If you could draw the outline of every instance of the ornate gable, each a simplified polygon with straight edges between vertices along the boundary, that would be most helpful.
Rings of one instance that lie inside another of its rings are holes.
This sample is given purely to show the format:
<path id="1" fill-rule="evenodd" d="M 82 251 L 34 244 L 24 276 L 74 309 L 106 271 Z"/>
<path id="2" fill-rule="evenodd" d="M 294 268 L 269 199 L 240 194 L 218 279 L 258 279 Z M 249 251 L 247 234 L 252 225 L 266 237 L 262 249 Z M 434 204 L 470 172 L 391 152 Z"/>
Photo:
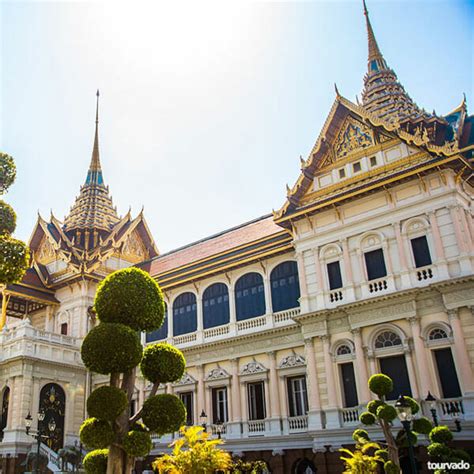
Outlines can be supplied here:
<path id="1" fill-rule="evenodd" d="M 220 367 L 218 367 L 211 370 L 206 378 L 206 381 L 209 381 L 222 379 L 226 379 L 230 377 L 229 373 L 224 369 Z"/>
<path id="2" fill-rule="evenodd" d="M 306 364 L 305 358 L 301 355 L 295 353 L 283 358 L 280 363 L 279 366 L 280 369 L 290 368 L 294 367 L 305 366 Z"/>
<path id="3" fill-rule="evenodd" d="M 355 151 L 357 151 L 374 145 L 375 143 L 373 130 L 369 127 L 351 116 L 348 116 L 342 126 L 335 143 L 334 148 L 336 159 L 340 159 L 345 157 Z"/>
<path id="4" fill-rule="evenodd" d="M 267 369 L 260 363 L 256 361 L 251 361 L 242 367 L 240 374 L 243 375 L 250 375 L 258 373 L 263 373 L 267 372 Z"/>
<path id="5" fill-rule="evenodd" d="M 50 241 L 46 235 L 44 235 L 38 248 L 35 254 L 35 257 L 38 262 L 44 265 L 46 265 L 52 262 L 57 259 L 57 255 L 56 251 Z"/>

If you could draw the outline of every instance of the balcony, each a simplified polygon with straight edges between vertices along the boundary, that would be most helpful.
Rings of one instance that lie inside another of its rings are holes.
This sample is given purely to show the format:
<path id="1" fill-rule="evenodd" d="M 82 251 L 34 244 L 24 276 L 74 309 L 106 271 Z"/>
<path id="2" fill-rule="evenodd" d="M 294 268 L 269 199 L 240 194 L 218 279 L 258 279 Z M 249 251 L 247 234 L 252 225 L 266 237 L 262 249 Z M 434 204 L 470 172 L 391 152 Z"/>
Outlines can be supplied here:
<path id="1" fill-rule="evenodd" d="M 247 423 L 248 435 L 251 436 L 262 436 L 265 434 L 266 428 L 265 424 L 265 420 L 249 420 Z"/>
<path id="2" fill-rule="evenodd" d="M 299 416 L 289 417 L 288 420 L 288 429 L 290 433 L 293 433 L 304 432 L 308 430 L 308 416 L 306 415 L 304 416 Z"/>
<path id="3" fill-rule="evenodd" d="M 360 424 L 359 419 L 359 407 L 353 407 L 349 408 L 343 408 L 339 410 L 341 426 L 355 426 Z"/>
<path id="4" fill-rule="evenodd" d="M 14 358 L 25 357 L 49 361 L 59 361 L 63 364 L 71 364 L 83 367 L 80 352 L 81 339 L 54 333 L 48 332 L 35 328 L 26 320 L 17 325 L 0 333 L 0 363 Z"/>

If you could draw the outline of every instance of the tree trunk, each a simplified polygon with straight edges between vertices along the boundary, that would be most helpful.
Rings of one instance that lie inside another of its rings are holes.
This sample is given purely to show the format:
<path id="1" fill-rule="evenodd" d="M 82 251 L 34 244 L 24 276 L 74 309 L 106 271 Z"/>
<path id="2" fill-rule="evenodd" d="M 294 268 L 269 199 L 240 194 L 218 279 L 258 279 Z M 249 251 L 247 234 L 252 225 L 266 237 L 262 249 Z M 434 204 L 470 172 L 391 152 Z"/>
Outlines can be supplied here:
<path id="1" fill-rule="evenodd" d="M 388 423 L 384 420 L 380 420 L 380 424 L 382 428 L 385 437 L 388 450 L 388 456 L 391 461 L 399 467 L 400 467 L 398 448 L 390 427 Z"/>

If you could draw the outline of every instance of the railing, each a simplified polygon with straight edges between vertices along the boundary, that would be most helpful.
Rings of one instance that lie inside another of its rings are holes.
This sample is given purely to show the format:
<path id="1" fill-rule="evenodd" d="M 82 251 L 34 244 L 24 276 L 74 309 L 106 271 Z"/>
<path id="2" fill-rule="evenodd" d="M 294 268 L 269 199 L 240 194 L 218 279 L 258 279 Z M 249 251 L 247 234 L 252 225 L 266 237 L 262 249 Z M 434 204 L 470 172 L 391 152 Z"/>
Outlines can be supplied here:
<path id="1" fill-rule="evenodd" d="M 299 307 L 295 307 L 297 308 L 294 308 L 283 311 L 278 312 L 273 314 L 273 319 L 274 323 L 279 323 L 290 320 L 295 316 L 299 315 L 301 311 Z"/>
<path id="2" fill-rule="evenodd" d="M 441 399 L 438 401 L 440 409 L 442 419 L 463 418 L 464 416 L 464 408 L 462 398 L 453 398 L 451 399 Z"/>
<path id="3" fill-rule="evenodd" d="M 359 408 L 357 407 L 354 407 L 350 408 L 346 408 L 340 409 L 340 413 L 343 425 L 349 425 L 359 424 Z"/>
<path id="4" fill-rule="evenodd" d="M 215 424 L 211 424 L 210 427 L 211 433 L 214 435 L 218 436 L 220 431 L 221 436 L 222 435 L 225 435 L 227 431 L 227 427 L 225 423 L 220 425 Z"/>
<path id="5" fill-rule="evenodd" d="M 173 340 L 174 344 L 183 344 L 191 342 L 196 341 L 197 337 L 197 333 L 189 333 L 191 334 L 187 334 L 179 336 L 174 337 Z"/>
<path id="6" fill-rule="evenodd" d="M 381 292 L 387 290 L 388 288 L 387 280 L 385 279 L 377 279 L 379 280 L 374 280 L 370 281 L 368 285 L 369 291 L 371 293 Z"/>
<path id="7" fill-rule="evenodd" d="M 237 329 L 240 331 L 251 329 L 259 327 L 265 326 L 267 321 L 266 316 L 259 316 L 261 317 L 252 318 L 242 321 L 237 322 Z"/>
<path id="8" fill-rule="evenodd" d="M 249 420 L 248 423 L 248 431 L 249 435 L 260 435 L 265 433 L 265 421 L 263 420 Z"/>
<path id="9" fill-rule="evenodd" d="M 204 330 L 204 338 L 210 338 L 219 336 L 224 335 L 229 333 L 229 325 L 222 325 L 224 326 L 220 326 Z"/>
<path id="10" fill-rule="evenodd" d="M 289 417 L 288 420 L 289 431 L 292 432 L 297 432 L 306 431 L 308 427 L 308 416 L 296 416 L 294 417 Z"/>
<path id="11" fill-rule="evenodd" d="M 433 271 L 431 267 L 425 267 L 417 269 L 416 273 L 418 281 L 423 281 L 428 280 L 433 278 Z"/>
<path id="12" fill-rule="evenodd" d="M 343 292 L 340 290 L 336 290 L 329 293 L 329 298 L 331 303 L 336 302 L 342 301 L 343 299 Z"/>

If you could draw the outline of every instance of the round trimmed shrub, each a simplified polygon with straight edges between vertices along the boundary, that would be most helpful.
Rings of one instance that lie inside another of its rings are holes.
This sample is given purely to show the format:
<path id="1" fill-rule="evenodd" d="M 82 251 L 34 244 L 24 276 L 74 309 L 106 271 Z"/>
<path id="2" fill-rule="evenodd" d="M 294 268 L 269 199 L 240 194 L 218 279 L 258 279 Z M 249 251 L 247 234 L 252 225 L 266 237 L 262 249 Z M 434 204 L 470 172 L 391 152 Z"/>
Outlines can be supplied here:
<path id="1" fill-rule="evenodd" d="M 397 413 L 396 409 L 392 406 L 384 403 L 377 408 L 377 417 L 385 421 L 390 422 L 397 418 Z"/>
<path id="2" fill-rule="evenodd" d="M 94 303 L 94 307 L 100 321 L 103 322 L 124 324 L 137 331 L 153 331 L 159 329 L 163 323 L 165 309 L 162 291 L 156 282 L 145 272 L 137 268 L 127 268 L 112 273 L 99 284 Z"/>
<path id="3" fill-rule="evenodd" d="M 16 166 L 12 157 L 5 153 L 0 152 L 0 195 L 5 193 L 15 180 L 16 176 Z"/>
<path id="4" fill-rule="evenodd" d="M 361 438 L 365 440 L 370 440 L 369 435 L 367 431 L 362 429 L 356 429 L 353 433 L 352 437 L 354 441 L 358 442 L 359 440 L 359 438 Z"/>
<path id="5" fill-rule="evenodd" d="M 186 363 L 182 352 L 171 345 L 166 343 L 151 344 L 145 348 L 140 366 L 143 376 L 148 380 L 154 383 L 157 382 L 164 383 L 179 381 L 183 375 L 185 369 Z"/>
<path id="6" fill-rule="evenodd" d="M 365 425 L 372 425 L 376 422 L 376 418 L 375 417 L 372 413 L 368 412 L 363 412 L 359 417 L 360 422 Z"/>
<path id="7" fill-rule="evenodd" d="M 0 284 L 11 284 L 20 281 L 28 268 L 29 258 L 29 253 L 28 248 L 24 242 L 10 237 L 6 235 L 0 235 Z"/>
<path id="8" fill-rule="evenodd" d="M 83 465 L 85 470 L 87 474 L 106 474 L 107 469 L 108 449 L 99 449 L 87 453 L 83 460 Z"/>
<path id="9" fill-rule="evenodd" d="M 438 442 L 434 442 L 430 444 L 429 444 L 427 448 L 427 451 L 430 457 L 437 458 L 439 458 L 447 456 L 450 454 L 450 448 L 444 444 Z"/>
<path id="10" fill-rule="evenodd" d="M 420 408 L 420 406 L 416 400 L 409 396 L 404 396 L 405 399 L 409 404 L 411 408 L 412 412 L 412 414 L 415 414 L 419 412 Z"/>
<path id="11" fill-rule="evenodd" d="M 463 449 L 453 449 L 451 452 L 452 456 L 466 462 L 471 464 L 471 456 Z"/>
<path id="12" fill-rule="evenodd" d="M 109 374 L 114 372 L 123 373 L 137 366 L 141 359 L 143 351 L 138 334 L 130 328 L 122 324 L 105 323 L 101 323 L 87 333 L 82 344 L 81 351 L 82 360 L 88 369 L 94 372 L 102 374 Z"/>
<path id="13" fill-rule="evenodd" d="M 431 431 L 433 428 L 433 426 L 429 419 L 425 417 L 420 417 L 422 418 L 416 419 L 413 422 L 413 431 L 414 431 L 421 434 L 428 435 Z"/>
<path id="14" fill-rule="evenodd" d="M 142 419 L 146 427 L 152 431 L 160 435 L 177 431 L 185 423 L 186 417 L 186 410 L 184 405 L 178 397 L 170 394 L 161 394 L 149 398 L 144 402 L 142 412 Z"/>
<path id="15" fill-rule="evenodd" d="M 368 385 L 370 390 L 374 393 L 380 396 L 380 397 L 385 396 L 393 390 L 393 382 L 391 378 L 383 374 L 374 374 L 369 378 Z"/>
<path id="16" fill-rule="evenodd" d="M 16 227 L 16 215 L 12 207 L 4 201 L 0 200 L 0 235 L 11 235 L 14 231 Z"/>
<path id="17" fill-rule="evenodd" d="M 384 463 L 384 468 L 385 474 L 398 474 L 400 473 L 400 469 L 399 468 L 393 461 L 388 461 Z"/>
<path id="18" fill-rule="evenodd" d="M 142 431 L 129 431 L 126 435 L 123 441 L 123 447 L 127 454 L 134 457 L 143 457 L 149 454 L 152 448 L 152 443 L 151 438 L 149 433 Z"/>
<path id="19" fill-rule="evenodd" d="M 386 449 L 379 449 L 375 451 L 374 455 L 379 457 L 386 461 L 388 460 L 388 450 Z"/>
<path id="20" fill-rule="evenodd" d="M 384 405 L 384 402 L 381 400 L 373 400 L 367 403 L 367 411 L 375 415 L 377 414 L 377 408 L 382 405 Z"/>
<path id="21" fill-rule="evenodd" d="M 102 386 L 93 391 L 87 400 L 87 410 L 90 416 L 103 420 L 112 422 L 116 420 L 121 413 L 127 408 L 128 404 L 127 396 L 125 392 L 117 387 L 107 386 Z"/>
<path id="22" fill-rule="evenodd" d="M 452 433 L 447 426 L 439 426 L 434 428 L 433 428 L 429 434 L 429 439 L 434 443 L 446 443 L 450 442 L 453 438 L 453 434 Z"/>
<path id="23" fill-rule="evenodd" d="M 80 439 L 83 444 L 92 449 L 99 449 L 108 447 L 114 441 L 114 432 L 111 426 L 108 422 L 94 418 L 87 418 L 80 427 Z"/>

